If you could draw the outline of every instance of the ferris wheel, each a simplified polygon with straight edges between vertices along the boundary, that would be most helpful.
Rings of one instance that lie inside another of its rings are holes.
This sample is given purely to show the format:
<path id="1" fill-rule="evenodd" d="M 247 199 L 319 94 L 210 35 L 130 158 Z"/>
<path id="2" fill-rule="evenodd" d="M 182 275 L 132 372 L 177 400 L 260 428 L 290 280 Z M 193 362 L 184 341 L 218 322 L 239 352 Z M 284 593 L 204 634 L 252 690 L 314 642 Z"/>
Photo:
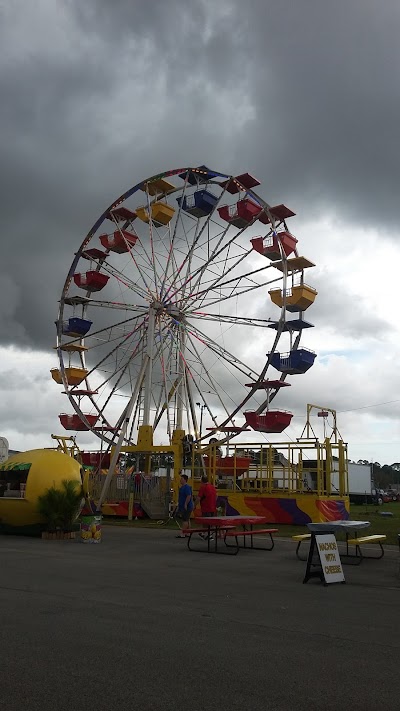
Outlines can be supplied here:
<path id="1" fill-rule="evenodd" d="M 62 291 L 57 322 L 57 350 L 60 366 L 51 370 L 52 378 L 64 388 L 73 412 L 59 415 L 65 430 L 92 431 L 108 445 L 112 445 L 124 427 L 124 443 L 133 443 L 140 425 L 150 425 L 159 442 L 171 441 L 174 431 L 182 431 L 198 442 L 216 434 L 229 438 L 248 429 L 269 433 L 282 432 L 290 423 L 293 414 L 270 407 L 273 400 L 286 382 L 287 375 L 304 373 L 314 364 L 315 353 L 299 346 L 303 331 L 313 325 L 304 319 L 304 312 L 314 301 L 317 291 L 304 282 L 304 272 L 314 264 L 298 253 L 297 242 L 286 223 L 295 214 L 283 204 L 271 206 L 253 190 L 261 183 L 248 173 L 233 177 L 201 166 L 163 172 L 138 183 L 111 204 L 92 227 L 75 254 Z"/>

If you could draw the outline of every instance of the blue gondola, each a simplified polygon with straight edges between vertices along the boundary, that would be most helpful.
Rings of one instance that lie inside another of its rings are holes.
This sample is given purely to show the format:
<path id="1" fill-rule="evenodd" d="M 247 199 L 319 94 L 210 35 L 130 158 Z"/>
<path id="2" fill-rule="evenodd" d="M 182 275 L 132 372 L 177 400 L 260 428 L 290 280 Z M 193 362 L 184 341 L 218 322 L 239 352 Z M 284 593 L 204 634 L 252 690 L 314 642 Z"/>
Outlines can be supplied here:
<path id="1" fill-rule="evenodd" d="M 189 170 L 178 175 L 182 180 L 186 180 L 189 184 L 194 186 L 200 183 L 207 183 L 211 178 L 215 176 L 214 172 L 209 170 L 205 164 L 191 171 Z"/>
<path id="2" fill-rule="evenodd" d="M 72 317 L 62 322 L 62 333 L 67 336 L 76 337 L 85 336 L 91 328 L 93 322 L 91 321 L 76 317 Z"/>
<path id="3" fill-rule="evenodd" d="M 316 357 L 315 353 L 307 349 L 298 349 L 281 355 L 279 352 L 275 352 L 272 356 L 270 362 L 272 366 L 282 373 L 291 374 L 302 374 L 311 368 L 314 363 Z"/>
<path id="4" fill-rule="evenodd" d="M 182 210 L 198 218 L 209 215 L 214 209 L 218 201 L 218 197 L 208 191 L 203 189 L 195 192 L 191 195 L 185 195 L 187 196 L 177 198 L 177 201 Z"/>

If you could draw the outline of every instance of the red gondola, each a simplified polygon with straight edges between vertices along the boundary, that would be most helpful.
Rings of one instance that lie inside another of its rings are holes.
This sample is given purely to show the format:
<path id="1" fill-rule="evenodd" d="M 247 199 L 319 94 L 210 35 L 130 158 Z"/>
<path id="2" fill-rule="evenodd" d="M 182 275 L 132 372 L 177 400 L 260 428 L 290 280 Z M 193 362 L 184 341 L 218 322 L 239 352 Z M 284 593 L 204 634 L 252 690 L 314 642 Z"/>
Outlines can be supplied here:
<path id="1" fill-rule="evenodd" d="M 272 433 L 279 433 L 285 430 L 289 426 L 293 416 L 291 412 L 278 410 L 276 411 L 269 411 L 263 414 L 259 414 L 253 411 L 248 411 L 244 413 L 246 422 L 253 430 L 261 432 Z"/>
<path id="2" fill-rule="evenodd" d="M 84 431 L 88 431 L 90 428 L 81 419 L 78 414 L 60 414 L 59 417 L 61 425 L 67 430 Z M 91 428 L 95 425 L 98 419 L 98 415 L 84 414 L 85 417 Z"/>
<path id="3" fill-rule="evenodd" d="M 288 257 L 296 248 L 297 240 L 291 233 L 284 231 L 274 235 L 270 235 L 265 239 L 264 246 L 264 255 L 273 261 L 281 259 L 281 255 L 279 247 L 279 242 L 280 240 L 284 254 Z"/>
<path id="4" fill-rule="evenodd" d="M 136 234 L 123 230 L 119 231 L 117 230 L 112 235 L 104 234 L 99 237 L 101 243 L 103 247 L 117 253 L 125 253 L 130 251 L 128 250 L 136 244 L 138 237 Z"/>
<path id="5" fill-rule="evenodd" d="M 225 188 L 228 192 L 232 194 L 236 194 L 245 189 L 247 190 L 260 185 L 260 181 L 249 173 L 244 173 L 226 181 L 221 182 L 221 186 Z"/>
<path id="6" fill-rule="evenodd" d="M 259 237 L 253 238 L 251 242 L 254 250 L 274 261 L 282 259 L 279 245 L 279 240 L 281 244 L 284 253 L 287 257 L 296 249 L 297 239 L 290 233 L 286 231 L 269 235 L 265 238 Z"/>
<path id="7" fill-rule="evenodd" d="M 82 252 L 82 257 L 88 260 L 93 261 L 91 260 L 103 261 L 107 257 L 106 253 L 96 248 L 89 248 L 91 249 L 87 249 Z"/>
<path id="8" fill-rule="evenodd" d="M 81 455 L 82 462 L 85 466 L 89 466 L 105 468 L 109 468 L 111 461 L 111 457 L 110 453 L 100 452 L 83 452 Z"/>
<path id="9" fill-rule="evenodd" d="M 121 222 L 131 221 L 135 220 L 137 216 L 135 212 L 123 206 L 113 208 L 107 215 L 107 218 L 114 222 L 116 219 L 118 222 L 123 221 Z"/>
<path id="10" fill-rule="evenodd" d="M 261 207 L 251 200 L 246 198 L 232 205 L 226 205 L 218 209 L 221 219 L 241 229 L 249 225 L 261 211 Z"/>
<path id="11" fill-rule="evenodd" d="M 85 273 L 78 273 L 74 274 L 74 281 L 77 286 L 89 292 L 95 292 L 99 291 L 104 288 L 107 283 L 110 277 L 100 272 L 94 271 L 89 271 Z"/>
<path id="12" fill-rule="evenodd" d="M 216 471 L 219 476 L 233 476 L 236 472 L 236 476 L 240 476 L 244 474 L 249 468 L 251 461 L 251 459 L 247 457 L 241 457 L 228 456 L 219 458 L 216 462 Z"/>
<path id="13" fill-rule="evenodd" d="M 269 208 L 270 213 L 274 219 L 280 222 L 289 218 L 290 217 L 295 216 L 295 213 L 289 208 L 282 204 Z M 263 211 L 259 218 L 260 221 L 265 224 L 269 224 L 271 221 L 268 216 L 267 212 Z"/>
<path id="14" fill-rule="evenodd" d="M 230 456 L 224 457 L 216 457 L 215 463 L 217 476 L 234 476 L 235 472 L 237 476 L 241 476 L 248 470 L 251 462 L 251 458 L 242 456 L 238 457 Z M 205 456 L 203 458 L 206 469 L 211 466 L 212 458 L 211 460 Z"/>

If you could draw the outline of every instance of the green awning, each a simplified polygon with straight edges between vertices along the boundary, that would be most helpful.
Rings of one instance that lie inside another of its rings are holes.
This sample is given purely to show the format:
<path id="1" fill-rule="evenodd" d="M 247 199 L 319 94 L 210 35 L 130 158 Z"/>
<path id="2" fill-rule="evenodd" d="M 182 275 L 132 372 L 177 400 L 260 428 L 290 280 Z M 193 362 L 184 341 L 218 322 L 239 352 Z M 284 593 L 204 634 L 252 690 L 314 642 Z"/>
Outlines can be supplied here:
<path id="1" fill-rule="evenodd" d="M 6 471 L 15 470 L 22 471 L 29 470 L 31 466 L 31 463 L 4 462 L 6 463 L 0 464 L 0 471 Z"/>

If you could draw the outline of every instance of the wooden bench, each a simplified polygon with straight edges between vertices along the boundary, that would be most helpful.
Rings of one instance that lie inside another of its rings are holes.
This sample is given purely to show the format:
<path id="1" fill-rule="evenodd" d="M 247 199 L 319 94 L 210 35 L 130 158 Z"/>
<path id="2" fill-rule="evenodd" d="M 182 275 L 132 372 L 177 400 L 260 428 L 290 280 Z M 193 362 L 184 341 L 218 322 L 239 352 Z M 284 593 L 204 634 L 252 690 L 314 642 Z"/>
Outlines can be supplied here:
<path id="1" fill-rule="evenodd" d="M 246 547 L 246 537 L 250 535 L 250 549 L 257 550 L 272 550 L 274 547 L 274 540 L 272 534 L 278 532 L 278 529 L 263 529 L 241 530 L 236 529 L 234 530 L 227 531 L 224 536 L 225 545 L 228 547 L 232 547 L 226 542 L 226 538 L 233 537 L 236 539 L 236 545 L 239 546 L 238 538 L 243 536 L 243 547 L 247 548 Z M 253 537 L 260 534 L 265 534 L 269 535 L 271 545 L 264 547 L 254 545 Z"/>
<path id="2" fill-rule="evenodd" d="M 382 542 L 386 540 L 387 536 L 383 534 L 375 534 L 371 535 L 354 538 L 348 538 L 346 542 L 347 544 L 347 554 L 348 552 L 348 546 L 353 544 L 356 548 L 356 557 L 360 559 L 360 564 L 363 558 L 369 558 L 378 559 L 382 558 L 384 554 L 384 550 Z M 377 543 L 380 548 L 380 554 L 377 556 L 369 556 L 363 555 L 361 546 L 369 543 Z M 351 557 L 349 553 L 349 557 Z"/>
<path id="3" fill-rule="evenodd" d="M 232 555 L 236 555 L 239 551 L 239 546 L 237 541 L 235 546 L 227 546 L 234 550 L 227 552 L 229 551 L 218 549 L 218 535 L 214 535 L 214 534 L 224 530 L 225 534 L 235 528 L 235 526 L 231 525 L 218 526 L 212 525 L 201 528 L 180 530 L 182 535 L 187 539 L 187 545 L 188 549 L 194 552 L 217 553 Z M 193 534 L 205 534 L 204 541 L 207 541 L 207 548 L 191 548 L 191 542 Z M 209 544 L 213 539 L 214 545 L 212 548 Z M 210 534 L 214 537 L 211 539 Z"/>
<path id="4" fill-rule="evenodd" d="M 302 558 L 299 553 L 301 544 L 305 541 L 307 541 L 311 540 L 311 533 L 306 533 L 304 534 L 299 534 L 292 536 L 292 540 L 296 541 L 297 543 L 296 551 L 296 555 L 299 559 L 303 561 L 307 560 L 306 558 Z"/>

